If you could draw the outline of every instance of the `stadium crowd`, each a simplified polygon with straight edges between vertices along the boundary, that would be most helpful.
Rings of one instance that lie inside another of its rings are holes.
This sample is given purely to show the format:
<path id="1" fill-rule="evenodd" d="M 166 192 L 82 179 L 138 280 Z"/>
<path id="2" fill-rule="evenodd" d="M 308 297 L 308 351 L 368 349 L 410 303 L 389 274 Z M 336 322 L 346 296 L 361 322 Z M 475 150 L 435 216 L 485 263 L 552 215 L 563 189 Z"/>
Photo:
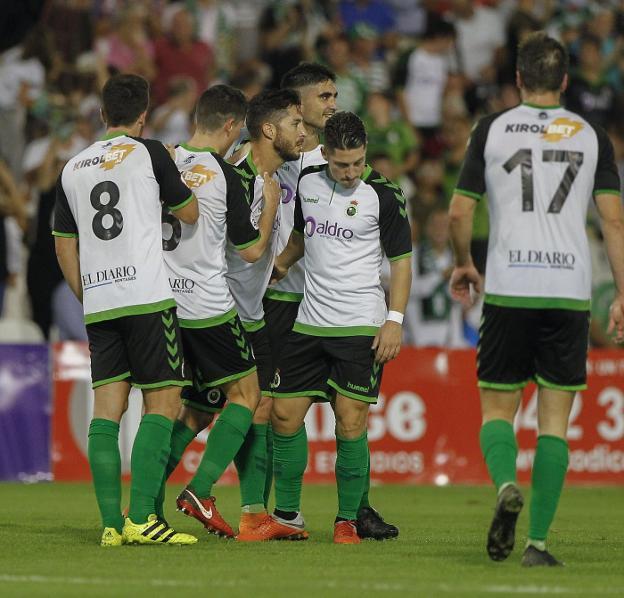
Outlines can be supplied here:
<path id="1" fill-rule="evenodd" d="M 605 127 L 613 143 L 620 173 L 624 172 L 624 125 L 621 108 L 624 97 L 624 2 L 577 0 L 246 0 L 47 0 L 38 4 L 15 2 L 0 43 L 0 310 L 4 322 L 31 317 L 41 338 L 86 339 L 81 308 L 65 283 L 58 266 L 50 233 L 56 179 L 66 161 L 102 135 L 99 92 L 111 73 L 136 73 L 148 79 L 152 85 L 151 111 L 143 136 L 173 144 L 190 138 L 192 109 L 199 94 L 212 84 L 224 82 L 241 89 L 248 100 L 266 87 L 277 87 L 283 74 L 305 59 L 324 63 L 337 75 L 338 109 L 352 111 L 364 118 L 368 134 L 368 162 L 382 174 L 400 184 L 409 201 L 414 251 L 414 280 L 405 319 L 405 343 L 417 346 L 467 347 L 476 343 L 480 307 L 467 311 L 450 300 L 448 281 L 452 268 L 447 211 L 473 122 L 481 115 L 520 103 L 514 75 L 517 43 L 529 33 L 543 28 L 566 45 L 573 61 L 565 106 Z M 598 347 L 615 346 L 604 332 L 614 288 L 595 215 L 588 218 L 593 263 L 592 344 Z M 476 265 L 483 272 L 487 250 L 488 218 L 486 202 L 479 202 L 474 225 L 472 251 Z"/>

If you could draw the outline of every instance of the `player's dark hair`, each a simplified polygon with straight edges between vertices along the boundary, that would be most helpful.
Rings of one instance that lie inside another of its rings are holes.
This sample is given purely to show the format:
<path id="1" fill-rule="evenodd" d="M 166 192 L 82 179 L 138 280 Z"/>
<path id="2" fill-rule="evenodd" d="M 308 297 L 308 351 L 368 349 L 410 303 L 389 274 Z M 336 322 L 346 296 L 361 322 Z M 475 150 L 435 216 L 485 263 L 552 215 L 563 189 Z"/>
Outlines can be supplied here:
<path id="1" fill-rule="evenodd" d="M 281 88 L 299 89 L 311 85 L 315 85 L 330 80 L 335 82 L 337 76 L 330 69 L 318 63 L 307 62 L 303 62 L 285 73 L 281 80 Z"/>
<path id="2" fill-rule="evenodd" d="M 568 53 L 562 44 L 542 31 L 538 31 L 528 35 L 526 39 L 520 43 L 518 48 L 517 69 L 520 75 L 523 86 L 527 91 L 559 91 L 568 68 L 569 60 Z"/>
<path id="3" fill-rule="evenodd" d="M 329 118 L 326 123 L 324 133 L 324 145 L 330 150 L 340 149 L 343 150 L 355 149 L 366 145 L 367 141 L 367 134 L 363 122 L 358 116 L 351 112 L 338 112 Z"/>
<path id="4" fill-rule="evenodd" d="M 275 124 L 284 117 L 287 109 L 292 106 L 300 106 L 300 97 L 298 93 L 291 89 L 280 89 L 278 90 L 267 90 L 260 93 L 250 100 L 248 109 L 246 122 L 251 138 L 256 139 L 260 138 L 262 131 L 262 125 L 268 122 Z"/>
<path id="5" fill-rule="evenodd" d="M 216 85 L 209 88 L 203 92 L 198 101 L 195 110 L 195 119 L 198 129 L 204 131 L 214 131 L 223 126 L 228 119 L 232 118 L 237 122 L 244 120 L 247 110 L 247 102 L 241 91 L 233 87 L 226 85 Z"/>
<path id="6" fill-rule="evenodd" d="M 109 78 L 102 89 L 102 109 L 107 126 L 112 127 L 131 125 L 137 121 L 141 113 L 147 110 L 149 103 L 149 84 L 147 80 L 137 75 L 129 74 L 119 74 Z"/>

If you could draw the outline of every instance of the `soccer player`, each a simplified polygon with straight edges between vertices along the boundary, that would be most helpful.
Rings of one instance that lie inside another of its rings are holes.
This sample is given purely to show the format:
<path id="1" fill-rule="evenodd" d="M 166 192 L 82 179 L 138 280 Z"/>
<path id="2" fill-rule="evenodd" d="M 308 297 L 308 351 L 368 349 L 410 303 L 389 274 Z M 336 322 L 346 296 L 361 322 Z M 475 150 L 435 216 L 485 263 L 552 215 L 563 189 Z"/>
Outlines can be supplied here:
<path id="1" fill-rule="evenodd" d="M 615 330 L 617 340 L 624 340 L 624 225 L 619 194 L 620 185 L 612 145 L 603 129 L 560 106 L 560 95 L 567 86 L 568 55 L 561 44 L 540 31 L 529 36 L 519 47 L 516 80 L 522 96 L 522 105 L 481 119 L 474 129 L 450 208 L 455 265 L 450 284 L 454 297 L 469 304 L 472 287 L 479 292 L 481 283 L 469 253 L 475 203 L 487 194 L 491 222 L 484 304 L 477 363 L 483 422 L 480 434 L 481 447 L 490 475 L 498 491 L 494 517 L 488 534 L 487 551 L 492 560 L 505 560 L 513 550 L 516 521 L 524 500 L 516 482 L 517 445 L 512 423 L 521 401 L 522 390 L 532 378 L 538 384 L 538 435 L 532 474 L 532 487 L 528 541 L 522 559 L 523 566 L 556 566 L 562 564 L 546 550 L 546 538 L 558 504 L 568 464 L 567 425 L 575 393 L 586 388 L 586 377 L 591 271 L 585 224 L 588 202 L 592 197 L 598 210 L 617 291 L 611 310 L 610 330 Z"/>
<path id="2" fill-rule="evenodd" d="M 411 280 L 411 236 L 404 198 L 399 187 L 366 165 L 366 133 L 362 121 L 351 112 L 334 114 L 326 123 L 323 155 L 328 163 L 307 168 L 301 173 L 296 199 L 294 228 L 287 246 L 275 262 L 275 276 L 281 280 L 292 265 L 305 254 L 305 292 L 293 330 L 281 355 L 274 384 L 272 417 L 274 447 L 276 510 L 256 529 L 237 537 L 242 541 L 308 538 L 300 507 L 302 478 L 307 464 L 307 440 L 303 418 L 315 400 L 333 400 L 335 405 L 337 448 L 336 472 L 339 508 L 334 530 L 334 542 L 342 544 L 360 543 L 355 521 L 366 486 L 368 465 L 367 420 L 369 404 L 376 402 L 384 363 L 396 356 L 400 350 L 402 316 L 408 299 Z M 380 280 L 382 250 L 391 261 L 390 310 L 388 314 Z"/>
<path id="3" fill-rule="evenodd" d="M 294 224 L 295 196 L 299 176 L 306 167 L 326 164 L 320 141 L 326 122 L 336 111 L 337 92 L 334 73 L 321 64 L 304 62 L 287 72 L 282 79 L 280 87 L 297 90 L 301 98 L 301 110 L 306 131 L 306 137 L 300 159 L 282 164 L 277 172 L 283 192 L 279 235 L 278 252 L 282 251 L 287 243 Z M 295 321 L 304 290 L 304 261 L 303 257 L 291 267 L 283 280 L 269 286 L 265 294 L 264 304 L 265 316 L 275 364 Z M 367 483 L 357 515 L 358 536 L 364 538 L 387 539 L 397 537 L 399 531 L 396 526 L 386 523 L 375 509 L 369 505 L 370 465 L 367 471 Z M 272 478 L 273 433 L 270 424 L 267 430 L 268 440 L 268 454 L 267 483 L 265 487 L 265 505 L 267 504 Z"/>
<path id="4" fill-rule="evenodd" d="M 58 179 L 53 233 L 60 267 L 71 289 L 83 304 L 90 349 L 92 379 L 95 392 L 94 414 L 89 429 L 88 455 L 104 529 L 101 541 L 102 546 L 118 546 L 124 543 L 153 544 L 157 543 L 192 544 L 198 540 L 192 536 L 176 532 L 155 514 L 155 504 L 170 451 L 173 422 L 180 408 L 180 387 L 185 384 L 182 348 L 175 304 L 163 262 L 160 218 L 162 201 L 181 221 L 192 225 L 198 218 L 197 200 L 181 180 L 178 171 L 164 146 L 159 142 L 140 138 L 149 104 L 149 87 L 147 81 L 135 75 L 119 75 L 110 78 L 103 88 L 102 116 L 108 128 L 105 137 L 69 160 Z M 118 441 L 119 422 L 126 409 L 131 384 L 142 389 L 145 409 L 132 449 L 131 468 L 132 477 L 129 514 L 124 523 L 120 509 L 121 471 Z"/>
<path id="5" fill-rule="evenodd" d="M 264 202 L 255 227 L 251 218 L 249 181 L 241 176 L 220 157 L 238 136 L 245 119 L 247 104 L 241 92 L 223 84 L 207 89 L 198 100 L 195 116 L 195 133 L 191 139 L 176 148 L 176 163 L 186 184 L 196 193 L 200 208 L 200 219 L 195 225 L 184 225 L 172 214 L 164 213 L 163 220 L 167 232 L 163 244 L 170 283 L 177 302 L 185 354 L 197 391 L 184 400 L 185 406 L 174 425 L 167 475 L 176 467 L 190 441 L 205 427 L 205 417 L 195 417 L 194 410 L 209 414 L 223 409 L 223 398 L 227 397 L 228 403 L 211 432 L 204 454 L 194 477 L 177 499 L 177 508 L 199 520 L 212 533 L 232 537 L 234 532 L 217 511 L 210 489 L 240 449 L 251 424 L 253 414 L 261 398 L 254 357 L 226 280 L 225 248 L 227 239 L 245 262 L 253 263 L 259 260 L 272 243 L 272 233 L 280 195 L 279 185 L 265 172 L 258 187 Z M 162 515 L 163 491 L 158 505 Z M 212 390 L 222 388 L 224 396 Z"/>
<path id="6" fill-rule="evenodd" d="M 263 92 L 250 101 L 246 122 L 252 138 L 249 146 L 236 167 L 232 167 L 247 196 L 249 214 L 240 210 L 230 214 L 231 221 L 221 218 L 221 224 L 246 229 L 250 220 L 254 229 L 260 228 L 260 245 L 245 247 L 230 236 L 225 248 L 227 285 L 234 299 L 245 335 L 241 334 L 240 343 L 246 338 L 250 340 L 257 369 L 257 377 L 263 398 L 256 410 L 252 424 L 235 459 L 240 481 L 243 511 L 239 528 L 255 525 L 257 519 L 265 515 L 264 494 L 267 460 L 266 429 L 270 411 L 270 386 L 275 371 L 263 316 L 262 299 L 270 277 L 277 248 L 279 186 L 276 171 L 284 161 L 297 158 L 303 145 L 304 135 L 298 95 L 290 90 Z M 167 470 L 172 471 L 197 432 L 208 426 L 224 403 L 217 388 L 221 386 L 220 379 L 207 380 L 203 373 L 199 391 L 183 399 L 184 409 L 174 432 L 174 445 Z M 205 136 L 191 143 L 209 145 L 223 153 L 237 136 L 229 137 L 225 130 L 230 126 L 227 117 L 221 127 L 203 132 Z M 188 501 L 178 501 L 178 505 L 211 529 L 214 501 L 206 507 L 209 496 L 201 497 L 206 514 L 199 507 L 191 509 Z M 201 466 L 191 484 L 192 490 L 212 484 L 206 477 L 210 472 Z M 202 110 L 201 120 L 211 123 L 226 115 L 211 114 L 216 105 L 207 102 Z M 231 536 L 231 528 L 225 524 L 219 532 Z M 240 349 L 247 354 L 246 344 Z"/>

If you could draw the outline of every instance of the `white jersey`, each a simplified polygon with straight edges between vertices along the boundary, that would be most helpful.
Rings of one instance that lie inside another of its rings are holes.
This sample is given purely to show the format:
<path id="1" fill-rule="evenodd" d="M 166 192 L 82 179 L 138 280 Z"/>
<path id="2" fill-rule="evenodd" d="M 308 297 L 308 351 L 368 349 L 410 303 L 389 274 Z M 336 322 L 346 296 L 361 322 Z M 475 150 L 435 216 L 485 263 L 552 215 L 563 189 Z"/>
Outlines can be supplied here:
<path id="1" fill-rule="evenodd" d="M 302 153 L 298 160 L 284 163 L 277 171 L 282 191 L 281 210 L 281 219 L 277 252 L 281 253 L 287 244 L 294 225 L 295 197 L 300 174 L 305 168 L 326 163 L 321 151 L 322 145 L 318 145 L 315 149 Z M 304 272 L 305 258 L 302 258 L 290 268 L 286 277 L 267 289 L 265 296 L 271 299 L 284 301 L 299 302 L 303 299 L 305 276 Z"/>
<path id="2" fill-rule="evenodd" d="M 198 221 L 192 225 L 183 224 L 167 211 L 163 212 L 163 247 L 170 283 L 178 308 L 180 327 L 192 328 L 216 326 L 232 318 L 236 313 L 235 304 L 225 277 L 227 269 L 225 259 L 226 235 L 236 249 L 244 249 L 259 241 L 260 237 L 250 220 L 249 186 L 245 189 L 242 178 L 235 172 L 234 167 L 227 163 L 211 148 L 198 149 L 182 144 L 176 148 L 176 163 L 187 186 L 192 189 L 198 201 L 200 215 Z"/>
<path id="3" fill-rule="evenodd" d="M 320 336 L 373 336 L 385 321 L 387 312 L 384 293 L 381 284 L 381 272 L 383 253 L 392 261 L 410 257 L 412 252 L 411 233 L 406 211 L 406 201 L 399 187 L 369 167 L 364 172 L 357 186 L 353 188 L 345 188 L 330 178 L 324 166 L 313 166 L 302 171 L 297 192 L 294 230 L 304 235 L 306 267 L 304 295 L 293 330 L 305 334 Z"/>
<path id="4" fill-rule="evenodd" d="M 560 107 L 540 107 L 524 104 L 510 110 L 483 118 L 473 132 L 455 192 L 478 199 L 486 192 L 489 208 L 490 228 L 485 289 L 487 303 L 517 307 L 588 309 L 591 292 L 591 264 L 585 226 L 588 204 L 592 195 L 603 193 L 619 194 L 620 182 L 614 161 L 612 145 L 603 129 L 588 122 L 577 114 Z"/>
<path id="5" fill-rule="evenodd" d="M 159 142 L 118 134 L 96 142 L 73 158 L 65 165 L 58 180 L 53 235 L 79 237 L 79 253 L 85 320 L 87 324 L 135 314 L 151 313 L 175 306 L 163 259 L 161 225 L 161 199 L 170 210 L 180 209 L 193 199 L 191 192 L 182 182 L 178 171 L 164 146 Z"/>
<path id="6" fill-rule="evenodd" d="M 279 206 L 272 231 L 272 237 L 269 245 L 260 259 L 253 263 L 245 262 L 232 243 L 228 242 L 226 249 L 227 271 L 227 281 L 238 308 L 239 315 L 248 330 L 253 330 L 262 324 L 264 316 L 262 300 L 270 279 L 278 247 L 280 220 L 280 211 Z M 253 185 L 253 196 L 251 200 L 251 222 L 256 231 L 264 205 L 263 190 L 264 183 L 263 178 L 258 173 L 250 152 L 237 163 L 236 171 L 248 185 Z M 278 177 L 274 173 L 273 178 L 279 183 Z"/>

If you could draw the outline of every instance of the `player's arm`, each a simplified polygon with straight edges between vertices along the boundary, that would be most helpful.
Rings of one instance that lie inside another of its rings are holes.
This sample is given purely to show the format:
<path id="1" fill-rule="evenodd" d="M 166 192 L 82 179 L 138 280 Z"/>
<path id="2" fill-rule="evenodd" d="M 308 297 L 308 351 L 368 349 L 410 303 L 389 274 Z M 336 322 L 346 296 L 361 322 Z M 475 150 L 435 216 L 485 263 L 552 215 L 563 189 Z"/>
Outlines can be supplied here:
<path id="1" fill-rule="evenodd" d="M 258 222 L 258 240 L 250 246 L 244 249 L 239 249 L 239 253 L 244 260 L 252 263 L 260 259 L 270 244 L 275 220 L 279 204 L 281 191 L 279 185 L 274 178 L 265 172 L 263 176 L 264 181 L 263 192 L 263 196 L 264 200 L 262 212 Z"/>
<path id="2" fill-rule="evenodd" d="M 278 257 L 276 258 L 271 279 L 271 283 L 277 282 L 285 277 L 290 267 L 304 256 L 305 247 L 304 240 L 305 221 L 303 217 L 302 206 L 297 187 L 297 191 L 295 195 L 294 224 L 287 244 Z"/>
<path id="3" fill-rule="evenodd" d="M 615 341 L 620 342 L 624 341 L 624 217 L 620 197 L 613 194 L 601 194 L 596 196 L 596 204 L 600 217 L 606 250 L 613 275 L 617 293 L 611 305 L 608 333 L 615 333 Z"/>
<path id="4" fill-rule="evenodd" d="M 602 230 L 607 254 L 613 275 L 617 293 L 610 307 L 610 316 L 607 334 L 615 333 L 616 342 L 624 342 L 624 215 L 620 195 L 620 182 L 618 170 L 615 162 L 613 146 L 605 131 L 599 127 L 594 127 L 598 140 L 598 158 L 595 172 L 593 193 L 598 212 L 601 220 Z"/>
<path id="5" fill-rule="evenodd" d="M 389 291 L 389 309 L 386 321 L 380 328 L 373 341 L 372 348 L 375 353 L 375 360 L 382 364 L 396 357 L 399 353 L 401 347 L 403 318 L 410 293 L 412 278 L 411 266 L 412 262 L 412 249 L 411 230 L 407 216 L 406 201 L 402 193 L 396 193 L 385 186 L 378 194 L 380 203 L 379 212 L 379 221 L 380 241 L 390 263 L 391 269 Z"/>
<path id="6" fill-rule="evenodd" d="M 78 247 L 78 237 L 65 237 L 55 236 L 55 249 L 58 262 L 65 279 L 70 288 L 81 303 L 83 298 Z"/>
<path id="7" fill-rule="evenodd" d="M 52 234 L 55 238 L 55 250 L 60 267 L 65 279 L 78 300 L 82 303 L 82 288 L 78 247 L 78 229 L 62 184 L 62 172 L 58 177 L 56 185 L 56 198 L 54 212 L 54 222 Z"/>
<path id="8" fill-rule="evenodd" d="M 199 219 L 199 208 L 197 200 L 193 193 L 184 183 L 177 168 L 168 151 L 162 143 L 152 140 L 143 140 L 151 158 L 155 176 L 160 188 L 160 196 L 164 204 L 178 219 L 187 224 L 193 224 Z"/>
<path id="9" fill-rule="evenodd" d="M 451 274 L 450 287 L 452 297 L 468 306 L 472 304 L 471 287 L 480 294 L 482 286 L 481 278 L 473 263 L 470 250 L 474 215 L 476 201 L 481 201 L 485 190 L 485 164 L 484 151 L 491 118 L 481 119 L 473 129 L 455 191 L 452 197 L 449 209 L 450 227 L 450 234 L 454 257 L 454 268 Z"/>

